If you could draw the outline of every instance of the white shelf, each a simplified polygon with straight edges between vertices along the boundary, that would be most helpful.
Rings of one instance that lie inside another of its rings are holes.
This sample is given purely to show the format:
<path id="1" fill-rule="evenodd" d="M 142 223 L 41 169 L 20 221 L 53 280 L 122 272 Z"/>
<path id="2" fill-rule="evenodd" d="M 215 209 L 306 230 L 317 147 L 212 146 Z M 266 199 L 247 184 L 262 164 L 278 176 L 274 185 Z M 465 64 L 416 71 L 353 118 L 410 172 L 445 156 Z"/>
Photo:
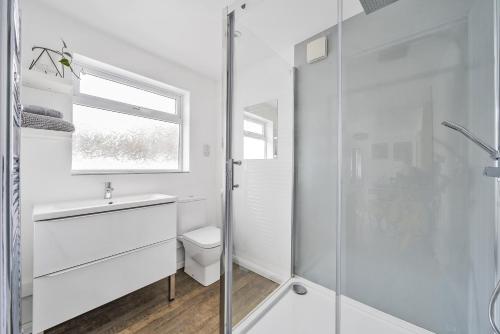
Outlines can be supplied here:
<path id="1" fill-rule="evenodd" d="M 51 130 L 39 129 L 22 127 L 21 130 L 21 136 L 24 137 L 28 138 L 47 139 L 72 139 L 72 133 L 68 132 Z"/>
<path id="2" fill-rule="evenodd" d="M 27 87 L 44 90 L 51 92 L 57 93 L 68 94 L 72 95 L 73 89 L 72 82 L 70 78 L 62 78 L 40 72 L 35 71 L 26 69 L 22 74 L 22 84 Z"/>

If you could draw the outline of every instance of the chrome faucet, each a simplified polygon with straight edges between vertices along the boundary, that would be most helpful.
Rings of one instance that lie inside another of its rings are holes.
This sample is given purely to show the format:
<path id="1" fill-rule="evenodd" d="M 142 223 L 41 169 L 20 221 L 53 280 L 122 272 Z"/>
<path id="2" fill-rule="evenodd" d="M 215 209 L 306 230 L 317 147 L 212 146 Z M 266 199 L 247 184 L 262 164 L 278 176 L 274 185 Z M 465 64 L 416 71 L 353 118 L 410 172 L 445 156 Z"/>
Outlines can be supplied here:
<path id="1" fill-rule="evenodd" d="M 112 191 L 115 189 L 111 187 L 111 182 L 105 182 L 105 186 L 104 199 L 111 199 L 112 197 Z"/>

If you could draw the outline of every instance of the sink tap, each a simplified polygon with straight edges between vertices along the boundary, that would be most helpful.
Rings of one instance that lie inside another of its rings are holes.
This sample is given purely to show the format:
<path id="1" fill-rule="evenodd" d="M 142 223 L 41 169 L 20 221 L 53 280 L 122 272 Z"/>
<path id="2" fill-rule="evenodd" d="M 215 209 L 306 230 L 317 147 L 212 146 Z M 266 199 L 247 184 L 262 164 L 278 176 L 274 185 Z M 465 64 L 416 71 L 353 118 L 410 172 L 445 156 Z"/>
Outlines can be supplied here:
<path id="1" fill-rule="evenodd" d="M 104 199 L 111 199 L 112 197 L 112 191 L 115 189 L 111 187 L 111 182 L 105 182 L 105 186 Z"/>

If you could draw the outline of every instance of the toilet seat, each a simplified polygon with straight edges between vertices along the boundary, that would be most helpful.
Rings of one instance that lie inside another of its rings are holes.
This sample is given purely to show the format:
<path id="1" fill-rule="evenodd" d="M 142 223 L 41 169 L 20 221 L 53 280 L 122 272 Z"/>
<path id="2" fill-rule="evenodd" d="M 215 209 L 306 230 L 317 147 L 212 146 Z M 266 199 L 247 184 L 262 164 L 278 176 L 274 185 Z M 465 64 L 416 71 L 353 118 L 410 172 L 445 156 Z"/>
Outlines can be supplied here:
<path id="1" fill-rule="evenodd" d="M 188 232 L 183 235 L 183 239 L 194 244 L 199 247 L 205 249 L 209 249 L 214 248 L 220 246 L 221 242 L 221 233 L 219 227 L 208 226 L 210 227 L 205 227 Z"/>

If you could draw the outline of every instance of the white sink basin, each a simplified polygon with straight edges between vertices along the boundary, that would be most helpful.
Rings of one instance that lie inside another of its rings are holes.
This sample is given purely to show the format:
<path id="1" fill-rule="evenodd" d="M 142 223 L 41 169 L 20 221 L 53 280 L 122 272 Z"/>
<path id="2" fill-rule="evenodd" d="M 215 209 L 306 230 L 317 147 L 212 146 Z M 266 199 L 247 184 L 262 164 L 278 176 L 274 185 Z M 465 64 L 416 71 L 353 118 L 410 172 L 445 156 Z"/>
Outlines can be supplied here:
<path id="1" fill-rule="evenodd" d="M 152 205 L 170 203 L 174 202 L 178 199 L 174 196 L 162 194 L 145 194 L 141 195 L 135 195 L 131 196 L 115 197 L 109 200 L 102 199 L 94 200 L 85 200 L 65 202 L 61 202 L 50 204 L 36 205 L 33 210 L 33 220 L 35 221 L 53 219 L 65 217 L 97 213 Z"/>

